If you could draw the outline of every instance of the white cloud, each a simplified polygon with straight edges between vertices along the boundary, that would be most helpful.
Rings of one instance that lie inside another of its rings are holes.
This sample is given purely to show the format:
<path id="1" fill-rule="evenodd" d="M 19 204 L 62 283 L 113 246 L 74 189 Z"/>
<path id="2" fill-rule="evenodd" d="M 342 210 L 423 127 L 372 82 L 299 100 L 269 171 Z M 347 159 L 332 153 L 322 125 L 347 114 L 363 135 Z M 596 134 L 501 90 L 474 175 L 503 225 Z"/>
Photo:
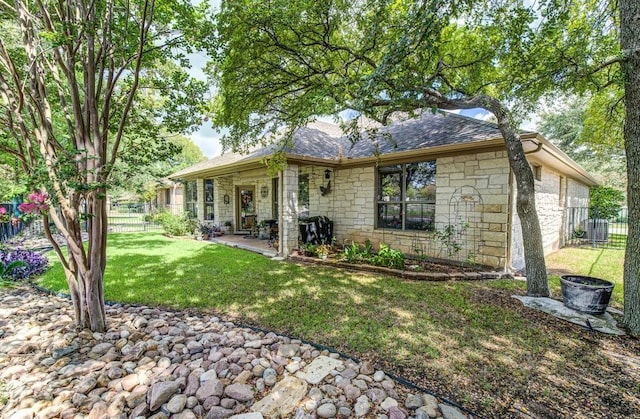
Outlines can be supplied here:
<path id="1" fill-rule="evenodd" d="M 215 157 L 220 154 L 222 150 L 219 139 L 225 133 L 219 132 L 213 128 L 208 121 L 201 126 L 199 130 L 193 133 L 190 137 L 195 144 L 202 150 L 203 154 L 209 158 Z"/>

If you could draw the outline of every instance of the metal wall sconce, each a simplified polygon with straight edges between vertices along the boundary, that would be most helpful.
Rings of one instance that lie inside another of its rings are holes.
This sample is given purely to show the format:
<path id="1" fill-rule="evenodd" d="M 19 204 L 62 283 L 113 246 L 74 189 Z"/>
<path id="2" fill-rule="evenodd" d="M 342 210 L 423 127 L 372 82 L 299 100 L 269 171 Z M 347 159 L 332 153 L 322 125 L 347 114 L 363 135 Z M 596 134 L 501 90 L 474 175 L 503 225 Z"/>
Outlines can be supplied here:
<path id="1" fill-rule="evenodd" d="M 224 204 L 228 205 L 230 203 L 230 199 L 229 195 L 225 194 L 223 197 L 223 200 Z"/>
<path id="2" fill-rule="evenodd" d="M 268 194 L 268 187 L 265 185 L 263 185 L 260 190 L 261 196 L 263 198 L 267 198 Z"/>
<path id="3" fill-rule="evenodd" d="M 324 176 L 327 181 L 327 182 L 326 186 L 322 185 L 320 186 L 321 196 L 324 196 L 331 192 L 331 170 L 327 168 L 324 172 Z"/>

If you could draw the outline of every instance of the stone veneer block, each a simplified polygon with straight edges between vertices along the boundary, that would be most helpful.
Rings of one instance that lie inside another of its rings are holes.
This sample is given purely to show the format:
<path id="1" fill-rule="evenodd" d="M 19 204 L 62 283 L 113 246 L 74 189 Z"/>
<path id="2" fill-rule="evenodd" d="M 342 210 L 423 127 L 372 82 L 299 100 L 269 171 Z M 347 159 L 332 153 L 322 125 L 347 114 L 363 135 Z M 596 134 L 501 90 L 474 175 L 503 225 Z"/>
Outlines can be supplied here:
<path id="1" fill-rule="evenodd" d="M 290 415 L 299 403 L 307 393 L 307 383 L 303 380 L 290 376 L 288 376 L 276 384 L 270 393 L 251 407 L 253 411 L 267 417 L 291 417 Z"/>
<path id="2" fill-rule="evenodd" d="M 316 358 L 313 362 L 306 367 L 301 378 L 303 378 L 310 384 L 314 385 L 320 383 L 330 372 L 343 364 L 343 362 L 326 356 L 321 356 Z"/>

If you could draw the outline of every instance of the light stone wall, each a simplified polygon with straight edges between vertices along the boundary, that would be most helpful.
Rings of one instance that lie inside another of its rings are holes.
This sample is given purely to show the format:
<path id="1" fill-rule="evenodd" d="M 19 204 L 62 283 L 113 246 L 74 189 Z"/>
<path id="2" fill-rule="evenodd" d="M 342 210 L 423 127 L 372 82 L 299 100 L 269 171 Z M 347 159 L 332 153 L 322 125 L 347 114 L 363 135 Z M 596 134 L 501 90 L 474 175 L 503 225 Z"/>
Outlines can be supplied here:
<path id="1" fill-rule="evenodd" d="M 568 179 L 567 192 L 567 207 L 589 207 L 590 189 L 588 186 L 577 181 L 572 179 Z"/>
<path id="2" fill-rule="evenodd" d="M 234 197 L 233 176 L 220 176 L 214 178 L 214 213 L 216 222 L 222 226 L 227 221 L 231 221 L 235 227 L 234 202 Z M 224 204 L 224 197 L 225 195 L 229 196 L 229 204 Z"/>
<path id="3" fill-rule="evenodd" d="M 204 210 L 204 179 L 196 179 L 197 197 L 197 205 L 196 203 L 197 211 L 197 219 L 202 221 L 205 217 Z"/>
<path id="4" fill-rule="evenodd" d="M 372 166 L 335 170 L 335 188 L 333 193 L 334 231 L 337 240 L 341 243 L 372 241 L 376 247 L 382 242 L 406 253 L 416 253 L 416 245 L 420 245 L 421 253 L 433 257 L 453 257 L 457 260 L 472 260 L 476 263 L 496 267 L 503 267 L 506 262 L 507 224 L 509 185 L 509 167 L 505 152 L 490 152 L 437 159 L 436 191 L 436 223 L 439 230 L 450 224 L 463 233 L 459 236 L 464 248 L 454 256 L 448 255 L 441 242 L 430 232 L 375 229 L 376 205 L 376 168 Z"/>
<path id="5" fill-rule="evenodd" d="M 299 172 L 302 175 L 307 174 L 309 177 L 309 216 L 325 216 L 332 220 L 334 220 L 336 214 L 335 210 L 336 194 L 337 189 L 335 171 L 329 167 L 305 165 L 300 167 Z M 330 178 L 331 183 L 329 192 L 322 196 L 320 186 L 327 187 L 329 181 L 324 178 L 326 169 L 331 171 Z"/>
<path id="6" fill-rule="evenodd" d="M 279 233 L 280 235 L 280 253 L 287 255 L 291 253 L 298 245 L 298 236 L 299 232 L 298 223 L 298 182 L 299 170 L 297 165 L 290 164 L 286 169 L 281 172 L 281 211 L 279 223 L 280 229 Z"/>
<path id="7" fill-rule="evenodd" d="M 565 208 L 570 207 L 586 207 L 589 203 L 589 187 L 547 166 L 541 166 L 541 180 L 535 180 L 535 190 L 536 208 L 541 229 L 544 254 L 547 255 L 557 250 L 563 246 L 563 233 L 566 229 Z M 513 209 L 513 216 L 512 253 L 510 267 L 514 270 L 519 271 L 525 269 L 522 232 L 520 226 L 521 224 L 514 204 Z M 516 192 L 514 189 L 514 203 Z"/>
<path id="8" fill-rule="evenodd" d="M 541 180 L 536 180 L 536 207 L 541 227 L 543 244 L 545 255 L 550 253 L 560 248 L 562 244 L 562 239 L 565 223 L 565 208 L 573 206 L 588 206 L 589 194 L 589 188 L 573 179 L 568 178 L 564 175 L 546 166 L 542 166 Z"/>

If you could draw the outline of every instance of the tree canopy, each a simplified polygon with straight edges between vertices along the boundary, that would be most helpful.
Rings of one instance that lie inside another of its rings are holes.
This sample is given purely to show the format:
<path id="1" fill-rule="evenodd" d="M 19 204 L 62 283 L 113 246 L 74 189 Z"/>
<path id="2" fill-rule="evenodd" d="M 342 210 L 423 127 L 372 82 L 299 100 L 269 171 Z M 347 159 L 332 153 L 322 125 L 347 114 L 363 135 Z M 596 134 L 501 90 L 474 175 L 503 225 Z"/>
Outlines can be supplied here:
<path id="1" fill-rule="evenodd" d="M 623 121 L 618 118 L 608 118 L 615 111 L 608 106 L 603 106 L 600 97 L 570 95 L 555 101 L 554 107 L 541 112 L 538 127 L 541 133 L 602 182 L 621 191 L 626 189 L 626 160 L 623 145 Z"/>
<path id="2" fill-rule="evenodd" d="M 191 50 L 189 39 L 198 39 L 196 22 L 201 16 L 199 10 L 184 0 L 136 0 L 124 3 L 107 0 L 88 2 L 74 0 L 33 2 L 0 0 L 0 27 L 3 32 L 0 49 L 0 151 L 17 159 L 33 189 L 48 192 L 39 195 L 47 201 L 48 212 L 43 211 L 45 231 L 62 263 L 79 325 L 100 331 L 106 327 L 102 281 L 106 260 L 106 194 L 123 145 L 139 144 L 143 148 L 154 143 L 161 125 L 170 132 L 181 132 L 202 121 L 199 112 L 207 86 L 190 78 L 186 72 L 185 53 Z M 68 254 L 64 253 L 51 234 L 48 221 L 53 222 L 66 240 Z M 79 205 L 87 209 L 88 246 L 84 246 L 80 226 L 84 216 Z"/>

